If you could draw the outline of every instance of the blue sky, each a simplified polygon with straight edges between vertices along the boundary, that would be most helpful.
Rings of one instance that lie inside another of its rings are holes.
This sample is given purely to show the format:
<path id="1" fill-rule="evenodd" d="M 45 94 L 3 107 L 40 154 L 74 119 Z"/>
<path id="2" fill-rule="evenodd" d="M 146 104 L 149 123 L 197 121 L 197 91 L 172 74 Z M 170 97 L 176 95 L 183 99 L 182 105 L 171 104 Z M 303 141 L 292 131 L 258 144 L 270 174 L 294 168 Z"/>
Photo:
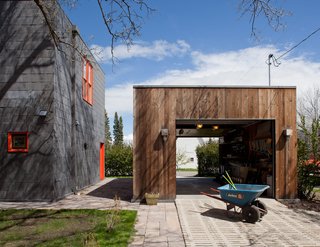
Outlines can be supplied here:
<path id="1" fill-rule="evenodd" d="M 102 21 L 96 0 L 79 0 L 76 8 L 71 10 L 64 8 L 71 21 L 79 27 L 82 36 L 89 46 L 100 50 L 99 57 L 101 65 L 106 75 L 106 108 L 111 118 L 111 126 L 115 110 L 124 118 L 124 133 L 127 138 L 132 138 L 132 85 L 140 84 L 165 85 L 268 85 L 268 70 L 265 62 L 270 52 L 277 57 L 293 46 L 315 30 L 320 27 L 319 11 L 320 7 L 320 0 L 277 0 L 278 4 L 291 13 L 282 20 L 286 27 L 283 31 L 274 32 L 262 17 L 257 22 L 257 27 L 259 34 L 259 39 L 251 38 L 251 28 L 248 15 L 241 16 L 238 10 L 239 0 L 150 0 L 149 5 L 156 10 L 144 22 L 142 29 L 141 36 L 134 40 L 135 43 L 128 52 L 126 46 L 116 45 L 115 54 L 120 61 L 113 66 L 110 61 L 110 40 Z M 282 59 L 279 68 L 272 67 L 271 80 L 274 86 L 284 85 L 297 86 L 298 96 L 313 88 L 320 81 L 320 31 Z"/>

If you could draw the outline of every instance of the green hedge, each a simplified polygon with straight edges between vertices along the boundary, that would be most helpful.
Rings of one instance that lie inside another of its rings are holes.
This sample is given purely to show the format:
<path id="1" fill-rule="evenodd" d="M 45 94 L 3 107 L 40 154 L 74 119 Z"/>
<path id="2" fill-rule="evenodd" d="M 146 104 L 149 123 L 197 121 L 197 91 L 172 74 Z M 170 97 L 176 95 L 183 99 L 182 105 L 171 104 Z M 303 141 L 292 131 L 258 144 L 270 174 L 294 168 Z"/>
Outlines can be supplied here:
<path id="1" fill-rule="evenodd" d="M 108 176 L 132 176 L 133 162 L 132 146 L 130 145 L 114 145 L 112 146 L 106 150 L 106 164 L 105 175 Z"/>
<path id="2" fill-rule="evenodd" d="M 318 150 L 320 145 L 320 141 L 318 136 L 319 130 L 319 123 L 313 119 L 313 122 L 311 130 L 307 130 L 305 126 L 304 118 L 302 115 L 302 120 L 303 124 L 301 125 L 304 135 L 304 139 L 298 139 L 298 161 L 297 165 L 298 185 L 298 194 L 299 198 L 313 199 L 315 195 L 314 188 L 320 184 L 320 161 L 319 154 Z"/>
<path id="3" fill-rule="evenodd" d="M 216 174 L 219 168 L 219 144 L 214 142 L 208 142 L 208 143 L 201 145 L 196 148 L 196 152 L 198 161 L 198 175 L 201 176 L 211 176 Z"/>
<path id="4" fill-rule="evenodd" d="M 312 199 L 315 197 L 314 188 L 318 185 L 320 184 L 320 165 L 313 163 L 308 164 L 308 160 L 304 162 L 299 162 L 298 165 L 298 194 L 300 198 Z"/>

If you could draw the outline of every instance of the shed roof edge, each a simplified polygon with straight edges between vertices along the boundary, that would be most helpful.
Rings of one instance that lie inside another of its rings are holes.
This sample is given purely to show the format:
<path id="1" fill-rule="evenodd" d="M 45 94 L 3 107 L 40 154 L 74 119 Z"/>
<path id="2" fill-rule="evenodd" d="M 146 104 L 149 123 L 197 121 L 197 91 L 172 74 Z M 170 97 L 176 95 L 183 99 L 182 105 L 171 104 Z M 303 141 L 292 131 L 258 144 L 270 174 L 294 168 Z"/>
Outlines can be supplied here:
<path id="1" fill-rule="evenodd" d="M 245 89 L 296 89 L 296 86 L 247 86 L 227 85 L 229 86 L 223 85 L 212 86 L 210 85 L 133 85 L 133 88 L 138 88 L 136 89 L 143 88 L 213 88 L 211 89 L 218 88 L 226 88 Z"/>

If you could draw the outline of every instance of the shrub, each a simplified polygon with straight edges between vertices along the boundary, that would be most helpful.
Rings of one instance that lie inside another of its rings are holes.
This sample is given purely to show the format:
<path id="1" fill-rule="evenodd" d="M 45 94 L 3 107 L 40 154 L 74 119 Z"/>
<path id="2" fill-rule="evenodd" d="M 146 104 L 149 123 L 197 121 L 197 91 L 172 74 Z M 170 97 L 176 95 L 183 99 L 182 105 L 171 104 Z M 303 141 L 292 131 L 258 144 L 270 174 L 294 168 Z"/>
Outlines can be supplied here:
<path id="1" fill-rule="evenodd" d="M 319 153 L 320 140 L 318 134 L 320 130 L 320 122 L 316 119 L 312 119 L 311 124 L 308 128 L 305 116 L 300 115 L 300 119 L 301 123 L 299 125 L 303 135 L 298 140 L 298 162 L 297 166 L 298 172 L 298 195 L 300 198 L 313 199 L 314 197 L 314 193 L 313 191 L 314 187 L 318 185 L 320 181 L 319 175 L 320 169 L 319 162 L 320 158 Z"/>
<path id="2" fill-rule="evenodd" d="M 106 152 L 106 168 L 105 170 L 106 176 L 132 176 L 133 162 L 132 146 L 130 145 L 125 144 L 123 145 L 114 145 L 107 149 Z"/>
<path id="3" fill-rule="evenodd" d="M 315 162 L 310 163 L 306 162 L 299 162 L 298 165 L 298 194 L 300 198 L 312 199 L 315 197 L 314 188 L 314 187 L 318 185 L 320 180 L 319 176 L 320 172 L 320 166 Z"/>
<path id="4" fill-rule="evenodd" d="M 196 151 L 198 162 L 198 175 L 201 176 L 210 176 L 216 174 L 218 170 L 219 166 L 219 144 L 211 141 L 209 141 L 209 142 L 202 145 L 197 146 Z"/>

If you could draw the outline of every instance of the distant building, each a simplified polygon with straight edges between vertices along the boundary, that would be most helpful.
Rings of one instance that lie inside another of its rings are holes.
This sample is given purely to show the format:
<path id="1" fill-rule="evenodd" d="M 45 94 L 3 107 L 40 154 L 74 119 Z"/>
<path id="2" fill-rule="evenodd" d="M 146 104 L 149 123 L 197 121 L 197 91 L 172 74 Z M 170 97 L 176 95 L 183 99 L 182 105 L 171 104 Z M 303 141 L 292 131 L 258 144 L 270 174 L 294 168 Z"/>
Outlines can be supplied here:
<path id="1" fill-rule="evenodd" d="M 59 43 L 57 47 L 54 43 L 42 14 L 34 1 L 0 1 L 0 8 L 0 182 L 0 201 L 25 201 L 29 200 L 44 201 L 55 200 L 97 182 L 104 177 L 104 84 L 105 78 L 103 72 L 82 40 L 77 29 L 70 21 L 58 5 L 52 6 L 51 17 L 54 28 L 67 44 Z"/>
<path id="2" fill-rule="evenodd" d="M 179 166 L 179 168 L 189 168 L 198 169 L 198 161 L 196 153 L 196 149 L 198 145 L 204 144 L 208 139 L 209 138 L 197 138 L 189 137 L 185 137 L 183 138 L 178 138 L 176 143 L 177 149 L 176 153 L 177 152 L 184 153 L 186 158 L 188 161 L 188 163 Z"/>

